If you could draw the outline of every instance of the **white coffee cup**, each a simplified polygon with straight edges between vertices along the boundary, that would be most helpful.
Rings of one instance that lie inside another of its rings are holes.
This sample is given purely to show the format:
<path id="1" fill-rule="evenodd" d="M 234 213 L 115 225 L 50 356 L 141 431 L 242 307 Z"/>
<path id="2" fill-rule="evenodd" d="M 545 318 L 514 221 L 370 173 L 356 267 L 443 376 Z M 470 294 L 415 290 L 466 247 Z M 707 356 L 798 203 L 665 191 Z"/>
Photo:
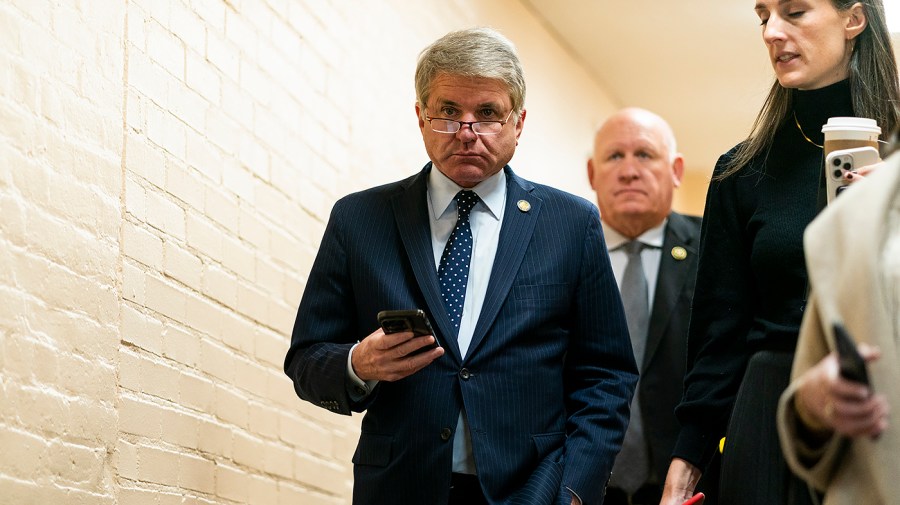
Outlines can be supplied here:
<path id="1" fill-rule="evenodd" d="M 824 149 L 826 157 L 831 151 L 869 146 L 878 149 L 878 139 L 881 133 L 881 129 L 875 120 L 867 118 L 855 117 L 831 117 L 822 128 L 825 140 Z"/>

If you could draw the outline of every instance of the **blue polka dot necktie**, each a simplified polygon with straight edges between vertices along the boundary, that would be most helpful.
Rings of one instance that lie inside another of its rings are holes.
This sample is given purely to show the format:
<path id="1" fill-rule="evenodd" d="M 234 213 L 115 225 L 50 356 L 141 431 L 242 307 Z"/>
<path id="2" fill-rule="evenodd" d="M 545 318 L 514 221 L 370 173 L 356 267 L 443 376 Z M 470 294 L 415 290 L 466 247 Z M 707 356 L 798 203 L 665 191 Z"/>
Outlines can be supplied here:
<path id="1" fill-rule="evenodd" d="M 441 257 L 438 272 L 442 296 L 447 313 L 454 328 L 458 333 L 464 304 L 472 251 L 473 241 L 469 216 L 471 211 L 480 199 L 475 192 L 468 190 L 462 190 L 453 198 L 457 201 L 458 217 L 456 225 L 451 234 Z"/>

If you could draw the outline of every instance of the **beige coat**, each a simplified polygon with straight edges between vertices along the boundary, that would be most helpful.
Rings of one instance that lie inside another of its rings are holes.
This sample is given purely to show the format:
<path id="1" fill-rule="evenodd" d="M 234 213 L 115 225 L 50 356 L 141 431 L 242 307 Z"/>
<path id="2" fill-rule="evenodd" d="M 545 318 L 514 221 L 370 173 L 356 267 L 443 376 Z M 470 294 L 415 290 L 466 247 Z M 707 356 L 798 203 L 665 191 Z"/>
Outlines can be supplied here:
<path id="1" fill-rule="evenodd" d="M 812 290 L 801 329 L 792 375 L 792 383 L 782 396 L 778 414 L 778 425 L 783 451 L 791 469 L 816 488 L 825 492 L 825 505 L 900 503 L 900 351 L 893 313 L 895 309 L 887 294 L 881 261 L 890 212 L 900 212 L 900 153 L 887 159 L 887 166 L 843 194 L 808 227 L 803 239 Z M 818 362 L 834 348 L 831 325 L 832 321 L 842 321 L 850 333 L 859 341 L 874 344 L 881 348 L 882 359 L 868 365 L 871 382 L 875 390 L 886 395 L 893 412 L 888 428 L 877 441 L 864 437 L 852 440 L 835 435 L 823 447 L 812 447 L 798 435 L 796 414 L 793 405 L 797 377 Z"/>

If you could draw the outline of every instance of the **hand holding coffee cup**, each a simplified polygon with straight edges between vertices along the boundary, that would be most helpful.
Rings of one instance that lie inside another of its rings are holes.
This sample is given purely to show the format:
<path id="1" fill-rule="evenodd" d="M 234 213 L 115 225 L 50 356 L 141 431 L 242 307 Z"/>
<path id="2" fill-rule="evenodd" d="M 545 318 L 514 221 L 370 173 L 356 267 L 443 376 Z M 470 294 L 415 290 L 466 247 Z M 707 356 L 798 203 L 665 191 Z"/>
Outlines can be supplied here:
<path id="1" fill-rule="evenodd" d="M 824 167 L 826 179 L 827 197 L 828 204 L 850 183 L 853 176 L 860 168 L 881 162 L 878 152 L 878 140 L 881 130 L 876 121 L 868 118 L 848 117 L 833 117 L 821 128 L 825 136 L 824 149 L 826 162 Z"/>

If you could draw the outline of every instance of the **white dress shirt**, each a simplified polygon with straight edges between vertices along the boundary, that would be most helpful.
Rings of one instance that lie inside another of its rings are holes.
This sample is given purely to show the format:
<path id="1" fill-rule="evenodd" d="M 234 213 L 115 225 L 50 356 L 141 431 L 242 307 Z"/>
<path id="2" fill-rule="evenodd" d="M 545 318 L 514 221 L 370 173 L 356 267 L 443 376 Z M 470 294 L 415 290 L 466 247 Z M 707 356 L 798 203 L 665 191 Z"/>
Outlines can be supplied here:
<path id="1" fill-rule="evenodd" d="M 657 226 L 648 230 L 636 238 L 639 242 L 652 247 L 644 247 L 641 252 L 641 260 L 648 286 L 648 307 L 652 309 L 662 252 L 661 250 L 664 238 L 664 232 L 668 219 Z M 627 254 L 622 246 L 631 240 L 603 222 L 601 217 L 601 222 L 613 272 L 618 285 L 621 291 L 621 280 L 628 261 Z"/>
<path id="2" fill-rule="evenodd" d="M 472 188 L 481 200 L 473 209 L 469 218 L 473 239 L 473 249 L 462 316 L 457 341 L 462 357 L 466 356 L 485 298 L 499 239 L 506 199 L 506 176 L 503 170 Z M 432 244 L 436 271 L 449 237 L 457 222 L 455 195 L 462 189 L 435 167 L 431 170 L 427 184 Z M 475 474 L 476 469 L 464 410 L 458 419 L 453 442 L 453 472 Z"/>

